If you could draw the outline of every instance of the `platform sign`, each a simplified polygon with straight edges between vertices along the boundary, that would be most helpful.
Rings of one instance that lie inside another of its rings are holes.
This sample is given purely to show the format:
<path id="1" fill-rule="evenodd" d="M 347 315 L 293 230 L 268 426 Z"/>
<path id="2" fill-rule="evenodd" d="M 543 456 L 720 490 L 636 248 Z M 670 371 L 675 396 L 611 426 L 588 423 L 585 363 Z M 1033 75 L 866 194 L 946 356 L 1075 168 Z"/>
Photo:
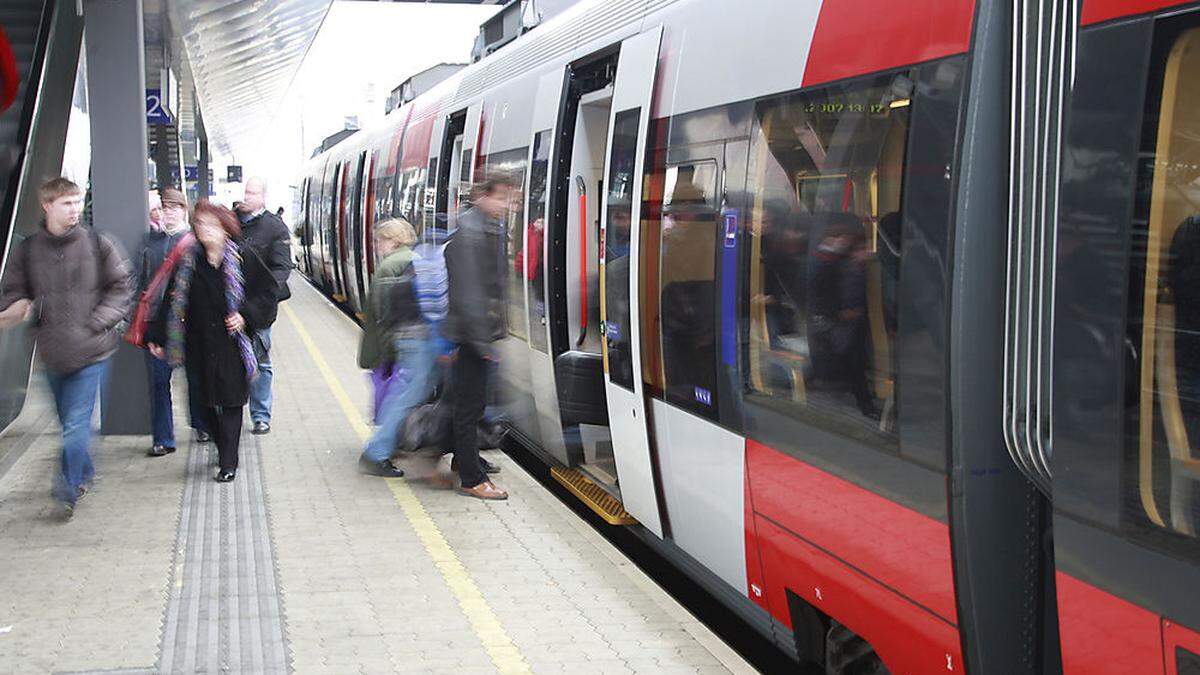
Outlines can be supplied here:
<path id="1" fill-rule="evenodd" d="M 194 182 L 199 180 L 199 170 L 198 166 L 192 165 L 185 165 L 185 180 Z"/>
<path id="2" fill-rule="evenodd" d="M 242 179 L 243 167 L 240 165 L 229 165 L 227 168 L 227 182 L 232 183 L 241 183 Z"/>
<path id="3" fill-rule="evenodd" d="M 160 89 L 146 89 L 146 95 L 145 99 L 146 105 L 147 124 L 154 125 L 164 125 L 171 124 L 173 120 L 168 112 L 167 103 Z"/>

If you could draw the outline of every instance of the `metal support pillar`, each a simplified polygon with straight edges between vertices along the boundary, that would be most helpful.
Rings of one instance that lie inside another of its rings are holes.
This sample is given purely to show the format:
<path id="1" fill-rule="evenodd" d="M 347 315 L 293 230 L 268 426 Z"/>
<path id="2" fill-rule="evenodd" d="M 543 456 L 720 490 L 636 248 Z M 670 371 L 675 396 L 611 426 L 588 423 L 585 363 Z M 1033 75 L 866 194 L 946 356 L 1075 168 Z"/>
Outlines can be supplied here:
<path id="1" fill-rule="evenodd" d="M 201 111 L 197 110 L 195 116 L 195 131 L 199 144 L 199 155 L 197 159 L 198 177 L 198 194 L 197 201 L 207 199 L 211 190 L 211 186 L 208 176 L 210 165 L 210 159 L 207 135 Z"/>
<path id="2" fill-rule="evenodd" d="M 136 252 L 147 226 L 147 134 L 145 100 L 143 9 L 142 0 L 90 0 L 84 4 L 84 27 L 87 58 L 92 154 L 93 225 L 120 243 L 131 255 Z M 141 351 L 123 343 L 111 364 L 109 379 L 102 406 L 102 434 L 148 435 L 150 420 L 147 380 Z"/>

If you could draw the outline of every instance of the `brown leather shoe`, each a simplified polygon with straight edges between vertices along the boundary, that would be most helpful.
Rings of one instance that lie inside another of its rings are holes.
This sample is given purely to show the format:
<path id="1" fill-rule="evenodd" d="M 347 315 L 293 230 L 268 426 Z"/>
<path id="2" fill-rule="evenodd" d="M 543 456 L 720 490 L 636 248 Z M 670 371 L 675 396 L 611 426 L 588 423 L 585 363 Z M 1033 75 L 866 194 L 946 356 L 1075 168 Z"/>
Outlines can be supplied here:
<path id="1" fill-rule="evenodd" d="M 460 487 L 459 492 L 465 495 L 484 500 L 506 500 L 508 497 L 508 493 L 498 488 L 491 481 L 485 481 L 471 488 Z"/>

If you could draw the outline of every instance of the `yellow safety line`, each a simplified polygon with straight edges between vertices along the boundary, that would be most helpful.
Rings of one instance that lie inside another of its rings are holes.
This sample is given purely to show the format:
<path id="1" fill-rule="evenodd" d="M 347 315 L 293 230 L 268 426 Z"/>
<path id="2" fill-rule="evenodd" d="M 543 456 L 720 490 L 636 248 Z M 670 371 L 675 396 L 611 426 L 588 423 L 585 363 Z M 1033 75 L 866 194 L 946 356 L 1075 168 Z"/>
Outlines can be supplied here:
<path id="1" fill-rule="evenodd" d="M 502 673 L 528 673 L 532 672 L 520 651 L 505 630 L 471 576 L 460 561 L 440 530 L 406 482 L 401 479 L 385 479 L 396 501 L 401 507 L 422 544 L 442 576 L 497 669 Z M 337 402 L 361 441 L 365 443 L 372 434 L 369 427 L 293 310 L 286 304 L 281 304 L 282 309 L 297 332 Z"/>

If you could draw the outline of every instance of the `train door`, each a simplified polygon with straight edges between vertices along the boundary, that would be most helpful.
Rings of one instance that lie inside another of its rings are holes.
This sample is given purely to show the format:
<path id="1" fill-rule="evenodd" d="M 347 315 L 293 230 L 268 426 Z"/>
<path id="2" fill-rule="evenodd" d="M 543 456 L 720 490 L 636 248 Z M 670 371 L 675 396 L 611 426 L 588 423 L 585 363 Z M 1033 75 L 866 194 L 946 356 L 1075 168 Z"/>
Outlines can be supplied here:
<path id="1" fill-rule="evenodd" d="M 555 384 L 554 363 L 550 353 L 550 325 L 547 319 L 548 302 L 546 275 L 549 240 L 547 229 L 550 192 L 550 160 L 554 153 L 555 128 L 563 91 L 564 73 L 559 69 L 541 76 L 534 106 L 527 179 L 526 202 L 527 225 L 523 237 L 525 293 L 528 315 L 529 359 L 532 391 L 538 416 L 538 425 L 543 449 L 564 466 L 572 464 L 563 439 L 563 426 Z"/>
<path id="2" fill-rule="evenodd" d="M 1026 231 L 1030 245 L 1057 249 L 1052 305 L 1053 343 L 1034 343 L 1052 351 L 1052 379 L 1025 383 L 1014 392 L 1052 405 L 1017 415 L 1015 422 L 1050 431 L 1047 445 L 1037 435 L 1022 459 L 1036 471 L 1047 467 L 1052 478 L 1057 596 L 1064 673 L 1193 673 L 1200 667 L 1200 385 L 1200 11 L 1192 10 L 1093 25 L 1084 25 L 1080 35 L 1064 154 L 1057 239 Z"/>
<path id="3" fill-rule="evenodd" d="M 331 159 L 327 163 L 322 186 L 320 222 L 318 230 L 320 238 L 318 249 L 320 258 L 320 273 L 322 285 L 330 295 L 338 294 L 335 272 L 335 263 L 338 214 L 338 189 L 341 172 L 339 163 Z"/>
<path id="4" fill-rule="evenodd" d="M 349 176 L 351 169 L 349 161 L 339 162 L 335 193 L 335 224 L 334 235 L 331 242 L 333 249 L 331 257 L 335 290 L 333 294 L 337 302 L 347 302 L 349 295 L 349 288 L 346 282 L 346 254 L 349 239 L 347 233 L 350 226 L 348 209 L 350 200 Z"/>
<path id="5" fill-rule="evenodd" d="M 301 270 L 305 276 L 312 277 L 312 271 L 310 263 L 309 238 L 310 226 L 311 176 L 303 179 L 297 212 L 299 244 L 301 250 L 301 254 L 299 262 Z"/>
<path id="6" fill-rule="evenodd" d="M 365 220 L 366 203 L 365 196 L 369 179 L 366 169 L 366 151 L 360 153 L 355 161 L 354 181 L 350 186 L 351 200 L 348 239 L 349 247 L 347 265 L 347 295 L 351 297 L 350 303 L 355 310 L 361 312 L 364 306 L 366 294 L 363 279 L 366 270 L 364 248 L 368 225 Z"/>
<path id="7" fill-rule="evenodd" d="M 436 171 L 437 180 L 435 219 L 444 221 L 448 230 L 454 230 L 459 200 L 459 186 L 461 181 L 463 137 L 467 119 L 467 111 L 463 110 L 447 116 L 442 122 L 443 132 L 439 155 L 440 164 Z"/>
<path id="8" fill-rule="evenodd" d="M 641 325 L 634 317 L 640 317 L 641 286 L 634 262 L 639 260 L 641 221 L 641 190 L 652 93 L 662 29 L 658 27 L 622 42 L 611 100 L 608 130 L 606 181 L 600 253 L 602 287 L 601 306 L 605 384 L 615 465 L 623 507 L 646 527 L 661 537 L 663 532 L 650 447 L 641 365 Z"/>
<path id="9" fill-rule="evenodd" d="M 467 107 L 466 117 L 460 151 L 458 178 L 458 201 L 456 206 L 460 208 L 469 196 L 475 178 L 475 169 L 479 164 L 482 123 L 482 102 L 478 102 Z"/>

